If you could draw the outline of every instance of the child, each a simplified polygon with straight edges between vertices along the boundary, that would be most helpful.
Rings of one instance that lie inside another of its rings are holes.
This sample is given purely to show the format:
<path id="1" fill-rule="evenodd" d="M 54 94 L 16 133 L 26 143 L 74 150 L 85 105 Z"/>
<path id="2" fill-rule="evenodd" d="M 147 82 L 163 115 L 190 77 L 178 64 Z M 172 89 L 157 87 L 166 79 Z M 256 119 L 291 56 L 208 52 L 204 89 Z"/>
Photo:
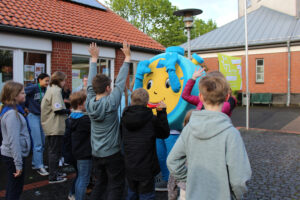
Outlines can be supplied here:
<path id="1" fill-rule="evenodd" d="M 86 106 L 87 111 L 91 120 L 91 142 L 93 161 L 97 178 L 95 186 L 91 195 L 91 200 L 97 200 L 104 196 L 106 199 L 113 200 L 118 200 L 122 199 L 125 182 L 125 172 L 123 155 L 121 153 L 121 137 L 119 131 L 118 109 L 125 86 L 126 79 L 128 74 L 130 58 L 130 46 L 124 41 L 122 50 L 125 55 L 125 62 L 120 69 L 113 92 L 110 86 L 111 84 L 111 79 L 103 74 L 97 74 L 97 61 L 99 54 L 99 49 L 95 43 L 92 43 L 89 48 L 89 51 L 91 55 L 91 62 L 89 70 L 87 95 Z"/>
<path id="2" fill-rule="evenodd" d="M 208 76 L 201 79 L 199 86 L 200 93 L 199 97 L 206 109 L 202 111 L 193 111 L 192 115 L 188 124 L 183 130 L 179 138 L 173 148 L 167 160 L 167 164 L 170 171 L 177 181 L 186 181 L 186 199 L 192 200 L 221 199 L 230 199 L 233 197 L 237 199 L 241 199 L 243 195 L 247 190 L 246 183 L 251 177 L 251 169 L 246 150 L 242 139 L 238 130 L 234 128 L 229 117 L 221 112 L 222 106 L 228 95 L 229 89 L 229 85 L 225 79 L 217 76 Z M 185 166 L 186 161 L 188 164 L 188 170 Z"/>
<path id="3" fill-rule="evenodd" d="M 90 129 L 91 124 L 89 116 L 85 113 L 86 111 L 85 107 L 86 95 L 85 91 L 79 91 L 71 94 L 70 99 L 71 106 L 73 110 L 70 116 L 70 129 L 72 141 L 72 154 L 77 164 L 77 176 L 75 180 L 75 200 L 85 200 L 85 194 L 87 186 L 89 183 L 92 166 L 91 144 L 90 139 L 91 131 L 91 127 Z"/>
<path id="4" fill-rule="evenodd" d="M 41 124 L 41 102 L 45 94 L 47 88 L 49 84 L 50 79 L 48 74 L 43 73 L 38 76 L 37 81 L 39 83 L 30 85 L 25 88 L 26 98 L 25 106 L 28 108 L 29 112 L 28 116 L 27 116 L 31 132 L 32 142 L 33 143 L 32 168 L 36 170 L 41 176 L 46 176 L 49 174 L 46 170 L 43 163 L 43 156 L 45 141 L 45 136 Z"/>
<path id="5" fill-rule="evenodd" d="M 202 102 L 200 101 L 199 97 L 191 95 L 191 92 L 193 88 L 197 78 L 201 77 L 202 76 L 202 72 L 206 69 L 201 69 L 199 68 L 197 71 L 196 69 L 191 79 L 189 79 L 186 85 L 182 94 L 182 98 L 188 102 L 189 103 L 197 106 L 197 109 L 200 110 L 205 109 Z M 222 109 L 222 112 L 226 114 L 230 117 L 234 108 L 236 107 L 237 101 L 230 93 L 230 95 L 228 99 L 228 101 L 224 102 Z M 207 76 L 218 76 L 223 78 L 226 79 L 223 74 L 218 71 L 215 71 L 208 73 Z"/>
<path id="6" fill-rule="evenodd" d="M 49 183 L 59 183 L 63 182 L 67 180 L 67 178 L 63 178 L 64 174 L 60 173 L 58 165 L 60 157 L 62 156 L 62 150 L 63 136 L 65 132 L 65 122 L 67 115 L 70 111 L 66 109 L 61 93 L 61 91 L 65 84 L 66 75 L 62 72 L 54 72 L 52 76 L 51 75 L 50 88 L 46 92 L 41 104 L 41 122 L 44 132 L 47 137 L 48 154 L 49 164 Z"/>
<path id="7" fill-rule="evenodd" d="M 185 200 L 185 197 L 186 183 L 182 181 L 179 182 L 175 180 L 175 178 L 170 173 L 168 184 L 168 200 L 177 200 L 178 194 L 178 185 L 180 188 L 180 200 Z M 195 109 L 194 109 L 187 111 L 185 118 L 184 117 L 183 127 L 185 127 L 188 123 L 190 119 L 190 117 L 193 111 L 195 111 Z"/>
<path id="8" fill-rule="evenodd" d="M 3 103 L 3 107 L 0 115 L 1 117 L 1 130 L 3 138 L 1 149 L 2 161 L 6 164 L 7 172 L 6 199 L 19 199 L 21 195 L 23 189 L 24 181 L 25 157 L 29 156 L 31 144 L 30 137 L 27 120 L 24 116 L 25 112 L 20 105 L 25 102 L 25 94 L 23 85 L 17 82 L 9 81 L 4 86 L 1 93 L 1 102 Z"/>
<path id="9" fill-rule="evenodd" d="M 164 139 L 168 137 L 170 132 L 167 117 L 166 106 L 162 101 L 157 108 L 157 117 L 153 115 L 152 110 L 146 106 L 149 100 L 149 94 L 144 88 L 140 88 L 132 92 L 131 101 L 131 106 L 125 108 L 121 122 L 121 128 L 124 148 L 125 166 L 128 185 L 128 191 L 127 200 L 148 199 L 155 199 L 154 183 L 154 179 L 160 170 L 155 146 L 156 138 L 160 138 Z"/>

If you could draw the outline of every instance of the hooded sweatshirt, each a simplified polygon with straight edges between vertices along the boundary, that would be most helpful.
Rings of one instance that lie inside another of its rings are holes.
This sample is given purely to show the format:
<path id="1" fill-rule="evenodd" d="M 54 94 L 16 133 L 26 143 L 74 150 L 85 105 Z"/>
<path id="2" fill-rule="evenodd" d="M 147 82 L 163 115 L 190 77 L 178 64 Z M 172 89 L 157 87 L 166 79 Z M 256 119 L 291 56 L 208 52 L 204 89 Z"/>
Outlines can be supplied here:
<path id="1" fill-rule="evenodd" d="M 230 200 L 232 195 L 241 200 L 243 194 L 247 191 L 246 182 L 251 178 L 251 169 L 246 150 L 242 139 L 238 130 L 233 126 L 229 117 L 221 112 L 202 110 L 204 111 L 194 111 L 191 116 L 190 121 L 184 129 L 170 153 L 167 160 L 167 164 L 170 171 L 178 181 L 186 181 L 186 199 L 193 200 L 205 200 L 209 199 L 220 200 Z M 188 164 L 187 169 L 185 165 L 186 160 Z"/>
<path id="2" fill-rule="evenodd" d="M 137 105 L 131 106 L 125 108 L 122 118 L 121 122 L 121 126 L 123 142 L 125 162 L 126 175 L 128 179 L 140 181 L 147 180 L 152 178 L 159 173 L 160 169 L 156 151 L 156 138 L 164 139 L 168 137 L 170 132 L 167 117 L 166 109 L 157 112 L 157 117 L 153 115 L 152 110 L 144 106 Z"/>
<path id="3" fill-rule="evenodd" d="M 107 157 L 117 153 L 121 150 L 121 139 L 119 131 L 119 127 L 118 108 L 120 104 L 123 91 L 124 91 L 126 79 L 128 74 L 129 67 L 129 63 L 125 62 L 122 66 L 117 77 L 113 91 L 108 95 L 96 100 L 96 95 L 93 89 L 92 84 L 92 79 L 96 76 L 97 72 L 97 63 L 92 63 L 90 64 L 88 80 L 88 84 L 86 105 L 86 109 L 91 120 L 91 139 L 92 155 L 96 157 Z"/>

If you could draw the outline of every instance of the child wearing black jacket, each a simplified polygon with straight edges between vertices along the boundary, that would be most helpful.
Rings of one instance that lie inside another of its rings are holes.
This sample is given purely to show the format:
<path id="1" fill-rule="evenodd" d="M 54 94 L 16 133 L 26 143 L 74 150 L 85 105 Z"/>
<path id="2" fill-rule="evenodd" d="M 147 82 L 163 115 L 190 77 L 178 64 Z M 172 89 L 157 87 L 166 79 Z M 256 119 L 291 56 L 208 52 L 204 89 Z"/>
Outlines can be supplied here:
<path id="1" fill-rule="evenodd" d="M 69 121 L 71 137 L 72 155 L 75 160 L 76 165 L 75 167 L 77 174 L 70 193 L 69 195 L 69 199 L 74 199 L 74 191 L 71 191 L 75 189 L 75 200 L 84 200 L 85 198 L 86 189 L 89 183 L 92 166 L 91 143 L 91 124 L 89 116 L 87 115 L 85 107 L 86 95 L 85 91 L 80 91 L 71 94 L 70 99 L 71 106 L 73 109 L 70 115 Z"/>
<path id="2" fill-rule="evenodd" d="M 149 100 L 149 96 L 146 90 L 142 88 L 139 88 L 132 93 L 131 98 L 131 105 L 124 110 L 121 121 L 121 128 L 123 141 L 125 164 L 126 176 L 128 184 L 128 190 L 127 199 L 133 200 L 138 199 L 155 199 L 154 183 L 154 179 L 160 170 L 156 150 L 156 138 L 166 139 L 169 135 L 170 131 L 167 119 L 166 106 L 162 101 L 157 108 L 157 116 L 154 116 L 151 109 L 146 107 Z"/>

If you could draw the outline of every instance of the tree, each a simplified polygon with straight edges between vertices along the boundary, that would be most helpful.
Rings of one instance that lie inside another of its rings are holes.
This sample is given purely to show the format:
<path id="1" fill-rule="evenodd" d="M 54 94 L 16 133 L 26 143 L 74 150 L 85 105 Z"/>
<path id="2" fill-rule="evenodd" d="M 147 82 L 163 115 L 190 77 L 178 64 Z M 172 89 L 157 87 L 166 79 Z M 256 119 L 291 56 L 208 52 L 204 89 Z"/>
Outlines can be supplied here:
<path id="1" fill-rule="evenodd" d="M 178 8 L 172 5 L 168 0 L 107 0 L 106 4 L 115 12 L 142 31 L 166 47 L 179 45 L 186 42 L 187 38 L 184 32 L 184 25 L 182 17 L 173 16 L 173 12 Z M 202 19 L 200 25 L 192 35 L 196 36 L 203 33 L 202 26 L 202 21 L 206 26 L 206 24 Z M 209 27 L 214 27 L 215 23 L 211 21 L 212 25 L 207 26 Z M 204 29 L 208 30 L 209 28 Z M 197 19 L 197 23 L 199 23 Z"/>
<path id="2" fill-rule="evenodd" d="M 213 30 L 217 28 L 217 26 L 215 22 L 211 19 L 210 19 L 206 22 L 201 19 L 195 19 L 194 23 L 194 27 L 191 32 L 191 39 L 193 39 Z"/>

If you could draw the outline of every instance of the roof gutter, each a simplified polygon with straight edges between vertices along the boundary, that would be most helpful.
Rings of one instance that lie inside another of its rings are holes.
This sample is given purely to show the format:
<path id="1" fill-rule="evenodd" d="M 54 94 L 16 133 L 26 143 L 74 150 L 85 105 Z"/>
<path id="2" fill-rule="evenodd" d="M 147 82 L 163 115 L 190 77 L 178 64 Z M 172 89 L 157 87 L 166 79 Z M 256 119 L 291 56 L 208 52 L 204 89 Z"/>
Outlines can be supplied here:
<path id="1" fill-rule="evenodd" d="M 118 48 L 119 48 L 123 47 L 121 43 L 112 42 L 108 41 L 82 37 L 81 36 L 77 36 L 66 34 L 52 32 L 37 30 L 30 29 L 0 24 L 0 31 L 4 31 L 22 34 L 26 34 L 31 35 L 42 37 L 48 37 L 54 39 L 61 39 L 73 41 L 84 42 L 88 43 L 95 42 L 100 45 Z M 148 48 L 137 46 L 132 45 L 130 50 L 142 51 L 140 52 L 159 54 L 165 52 L 162 50 L 160 50 Z"/>
<path id="2" fill-rule="evenodd" d="M 192 52 L 204 54 L 205 53 L 217 53 L 227 51 L 233 51 L 244 50 L 244 46 L 232 46 L 228 47 L 223 47 L 216 48 L 218 47 L 212 48 L 211 48 L 200 50 L 202 49 L 196 50 L 192 50 Z M 281 47 L 286 47 L 286 39 L 285 41 L 273 43 L 263 43 L 258 45 L 258 44 L 253 45 L 249 45 L 249 50 L 258 49 L 272 48 Z M 296 45 L 300 45 L 300 39 L 298 40 L 290 41 L 291 46 Z"/>

